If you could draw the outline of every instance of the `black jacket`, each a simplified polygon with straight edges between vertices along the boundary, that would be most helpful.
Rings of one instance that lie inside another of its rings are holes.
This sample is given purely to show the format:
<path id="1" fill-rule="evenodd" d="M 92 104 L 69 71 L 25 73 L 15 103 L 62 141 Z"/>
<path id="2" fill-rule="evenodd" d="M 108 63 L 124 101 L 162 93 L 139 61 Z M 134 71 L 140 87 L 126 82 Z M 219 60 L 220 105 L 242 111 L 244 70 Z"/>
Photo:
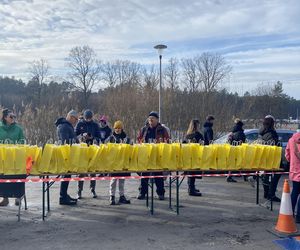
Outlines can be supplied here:
<path id="1" fill-rule="evenodd" d="M 100 139 L 103 144 L 111 135 L 112 133 L 112 131 L 110 127 L 106 125 L 105 127 L 100 127 Z"/>
<path id="2" fill-rule="evenodd" d="M 263 143 L 269 145 L 275 145 L 279 146 L 279 140 L 278 135 L 276 131 L 277 130 L 271 129 L 261 128 L 259 131 L 259 139 L 262 140 Z"/>
<path id="3" fill-rule="evenodd" d="M 204 138 L 202 134 L 198 131 L 195 132 L 191 134 L 185 136 L 187 137 L 185 138 L 186 142 L 190 142 L 189 141 L 193 143 L 199 143 L 200 141 L 204 141 Z"/>
<path id="4" fill-rule="evenodd" d="M 205 128 L 203 129 L 204 135 L 204 143 L 205 145 L 209 145 L 212 140 L 213 142 L 213 128 L 212 130 L 213 125 L 212 123 L 206 122 L 205 122 L 203 127 Z"/>
<path id="5" fill-rule="evenodd" d="M 242 129 L 243 124 L 238 122 L 233 128 L 231 134 L 229 135 L 228 142 L 232 145 L 236 143 L 245 143 L 246 139 L 246 137 L 243 128 Z"/>
<path id="6" fill-rule="evenodd" d="M 108 142 L 113 143 L 122 143 L 120 142 L 130 144 L 130 140 L 127 136 L 125 132 L 122 130 L 121 134 L 116 134 L 115 132 L 108 138 Z"/>
<path id="7" fill-rule="evenodd" d="M 59 140 L 62 141 L 63 144 L 68 143 L 66 144 L 71 144 L 75 142 L 78 142 L 74 129 L 71 123 L 69 122 L 64 118 L 60 118 L 56 120 L 55 124 L 57 128 L 57 135 Z"/>
<path id="8" fill-rule="evenodd" d="M 77 137 L 81 137 L 84 133 L 87 133 L 92 139 L 86 143 L 91 144 L 92 144 L 94 140 L 96 140 L 98 144 L 100 140 L 100 129 L 99 124 L 92 120 L 93 121 L 88 122 L 82 119 L 77 124 L 75 128 L 75 132 Z"/>

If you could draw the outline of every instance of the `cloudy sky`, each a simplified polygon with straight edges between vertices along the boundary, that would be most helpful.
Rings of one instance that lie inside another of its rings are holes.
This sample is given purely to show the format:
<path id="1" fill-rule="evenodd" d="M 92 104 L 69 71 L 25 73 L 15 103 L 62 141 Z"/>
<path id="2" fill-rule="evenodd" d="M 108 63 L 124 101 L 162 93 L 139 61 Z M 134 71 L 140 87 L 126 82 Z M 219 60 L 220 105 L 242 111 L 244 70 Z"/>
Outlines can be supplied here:
<path id="1" fill-rule="evenodd" d="M 94 48 L 99 58 L 103 60 L 126 59 L 132 60 L 145 64 L 157 63 L 158 59 L 153 47 L 158 43 L 165 43 L 168 47 L 163 60 L 173 57 L 187 57 L 207 51 L 222 53 L 233 68 L 233 73 L 225 84 L 232 91 L 236 91 L 241 94 L 254 88 L 259 84 L 273 83 L 279 80 L 283 82 L 285 92 L 300 100 L 300 0 L 242 0 L 130 0 L 0 0 L 0 75 L 4 76 L 8 75 L 27 80 L 28 62 L 41 58 L 47 59 L 51 66 L 51 74 L 62 77 L 65 73 L 65 58 L 71 48 L 75 46 L 88 45 Z"/>

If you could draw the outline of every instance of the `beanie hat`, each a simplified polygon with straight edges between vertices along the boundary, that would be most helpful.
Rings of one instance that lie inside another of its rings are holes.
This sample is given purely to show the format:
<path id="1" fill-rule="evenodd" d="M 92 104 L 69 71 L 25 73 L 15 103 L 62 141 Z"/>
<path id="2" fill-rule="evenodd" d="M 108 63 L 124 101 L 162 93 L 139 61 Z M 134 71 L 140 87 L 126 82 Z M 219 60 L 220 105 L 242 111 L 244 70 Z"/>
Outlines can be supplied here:
<path id="1" fill-rule="evenodd" d="M 159 114 L 155 111 L 151 111 L 148 116 L 148 117 L 152 116 L 157 118 L 158 120 L 159 118 Z"/>
<path id="2" fill-rule="evenodd" d="M 90 110 L 88 109 L 84 111 L 83 115 L 85 119 L 89 119 L 93 118 L 93 112 Z"/>
<path id="3" fill-rule="evenodd" d="M 119 120 L 115 122 L 113 127 L 115 128 L 113 129 L 123 129 L 123 125 L 122 121 Z"/>

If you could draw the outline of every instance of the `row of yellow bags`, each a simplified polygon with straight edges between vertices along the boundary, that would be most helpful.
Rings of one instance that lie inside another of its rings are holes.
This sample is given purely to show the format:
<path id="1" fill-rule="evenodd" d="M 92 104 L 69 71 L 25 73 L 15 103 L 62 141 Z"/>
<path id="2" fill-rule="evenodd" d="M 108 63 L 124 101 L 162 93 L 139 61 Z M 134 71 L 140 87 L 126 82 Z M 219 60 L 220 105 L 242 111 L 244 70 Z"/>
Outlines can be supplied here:
<path id="1" fill-rule="evenodd" d="M 177 143 L 169 144 L 137 144 L 133 145 L 123 144 L 111 144 L 109 143 L 98 146 L 94 145 L 88 147 L 86 144 L 60 145 L 46 144 L 43 151 L 39 148 L 35 146 L 16 146 L 0 147 L 0 157 L 2 164 L 0 164 L 0 173 L 9 174 L 19 174 L 26 173 L 26 162 L 31 156 L 32 164 L 29 168 L 32 175 L 51 173 L 51 174 L 72 173 L 107 172 L 161 170 L 264 170 L 279 169 L 281 158 L 281 148 L 276 146 L 254 145 L 244 144 L 240 146 L 221 145 L 215 144 L 207 146 L 203 146 L 198 144 L 181 144 Z"/>
<path id="2" fill-rule="evenodd" d="M 0 174 L 13 175 L 18 175 L 29 174 L 32 169 L 38 169 L 37 163 L 38 164 L 41 158 L 42 154 L 42 148 L 37 146 L 22 145 L 18 145 L 0 144 Z"/>

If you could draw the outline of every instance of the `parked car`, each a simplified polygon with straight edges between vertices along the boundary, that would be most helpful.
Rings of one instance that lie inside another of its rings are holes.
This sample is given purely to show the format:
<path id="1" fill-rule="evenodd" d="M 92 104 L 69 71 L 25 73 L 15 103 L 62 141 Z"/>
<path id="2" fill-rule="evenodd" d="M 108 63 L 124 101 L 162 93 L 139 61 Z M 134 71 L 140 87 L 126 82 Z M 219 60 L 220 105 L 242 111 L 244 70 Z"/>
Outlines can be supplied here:
<path id="1" fill-rule="evenodd" d="M 279 142 L 281 143 L 282 149 L 282 158 L 281 167 L 287 169 L 289 165 L 285 157 L 285 149 L 287 145 L 288 141 L 296 131 L 292 130 L 282 129 L 276 129 L 277 134 L 278 132 Z M 256 129 L 245 129 L 244 131 L 246 138 L 246 142 L 248 143 L 252 143 L 257 140 L 259 135 L 258 132 L 260 130 Z M 227 143 L 229 133 L 221 137 L 214 142 L 217 144 L 222 144 Z"/>

